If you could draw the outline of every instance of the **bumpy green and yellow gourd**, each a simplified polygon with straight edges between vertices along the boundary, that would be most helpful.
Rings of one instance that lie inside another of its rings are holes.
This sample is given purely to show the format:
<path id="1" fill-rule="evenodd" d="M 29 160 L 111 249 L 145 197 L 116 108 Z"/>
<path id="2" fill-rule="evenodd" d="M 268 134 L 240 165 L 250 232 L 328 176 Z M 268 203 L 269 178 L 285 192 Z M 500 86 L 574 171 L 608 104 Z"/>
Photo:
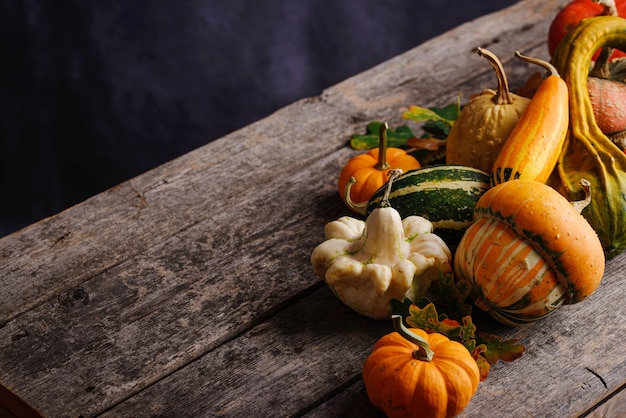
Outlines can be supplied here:
<path id="1" fill-rule="evenodd" d="M 626 19 L 613 16 L 604 16 L 584 19 L 560 44 L 552 58 L 552 62 L 568 85 L 570 96 L 570 129 L 555 172 L 549 183 L 570 200 L 576 200 L 580 193 L 579 181 L 582 177 L 590 181 L 593 192 L 592 203 L 581 212 L 598 234 L 607 258 L 611 258 L 626 249 L 626 154 L 621 150 L 602 132 L 595 120 L 592 106 L 587 87 L 587 81 L 593 55 L 599 48 L 610 46 L 626 51 Z"/>
<path id="2" fill-rule="evenodd" d="M 498 90 L 486 89 L 470 98 L 452 127 L 446 141 L 446 164 L 453 165 L 466 165 L 488 173 L 490 172 L 503 144 L 526 109 L 530 101 L 528 98 L 510 92 L 504 68 L 495 54 L 483 48 L 477 48 L 477 53 L 488 61 L 495 71 L 498 82 Z"/>

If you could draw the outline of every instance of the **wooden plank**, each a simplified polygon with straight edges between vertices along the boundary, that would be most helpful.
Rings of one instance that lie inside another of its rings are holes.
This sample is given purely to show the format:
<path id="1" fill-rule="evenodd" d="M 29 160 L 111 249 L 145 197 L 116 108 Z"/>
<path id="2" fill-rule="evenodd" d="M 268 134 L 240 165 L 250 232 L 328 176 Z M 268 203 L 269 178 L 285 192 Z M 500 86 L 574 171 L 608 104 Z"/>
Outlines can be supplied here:
<path id="1" fill-rule="evenodd" d="M 582 415 L 587 418 L 599 418 L 622 417 L 626 416 L 626 386 L 624 386 L 614 394 L 595 407 L 589 413 Z"/>
<path id="2" fill-rule="evenodd" d="M 477 74 L 490 72 L 482 60 L 467 53 L 478 45 L 488 46 L 505 58 L 514 49 L 542 45 L 547 19 L 559 6 L 556 0 L 543 2 L 526 0 L 499 15 L 481 20 L 474 26 L 463 26 L 436 42 L 430 42 L 326 90 L 321 96 L 300 101 L 267 118 L 109 190 L 59 214 L 0 239 L 0 272 L 6 291 L 0 294 L 0 325 L 53 297 L 64 290 L 77 286 L 95 275 L 160 243 L 181 231 L 207 219 L 212 213 L 236 206 L 254 211 L 262 202 L 255 202 L 254 188 L 275 178 L 278 172 L 287 179 L 306 169 L 316 159 L 337 152 L 336 161 L 343 161 L 351 152 L 342 148 L 351 134 L 362 131 L 364 122 L 376 119 L 387 119 L 391 124 L 400 122 L 400 109 L 410 104 L 441 105 L 450 103 L 457 95 L 462 85 Z M 336 171 L 338 162 L 327 168 L 329 173 Z M 300 188 L 314 186 L 304 181 Z"/>
<path id="3" fill-rule="evenodd" d="M 349 416 L 354 414 L 354 411 L 358 411 L 358 416 L 364 418 L 380 418 L 386 415 L 376 408 L 370 403 L 363 380 L 360 378 L 354 383 L 327 401 L 306 412 L 302 417 L 309 418 L 339 416 Z"/>
<path id="4" fill-rule="evenodd" d="M 165 415 L 188 416 L 219 416 L 262 415 L 273 409 L 286 417 L 304 414 L 309 417 L 342 416 L 376 416 L 377 412 L 367 401 L 360 375 L 362 364 L 377 338 L 391 331 L 391 323 L 372 321 L 359 317 L 336 301 L 328 289 L 324 287 L 235 339 L 228 342 L 107 412 L 106 417 Z M 621 267 L 626 259 L 626 253 L 609 263 L 606 276 L 597 292 L 588 300 L 577 305 L 564 307 L 544 320 L 525 328 L 507 328 L 490 321 L 485 328 L 508 338 L 517 338 L 528 348 L 523 357 L 511 363 L 498 363 L 493 367 L 487 380 L 483 382 L 462 417 L 577 417 L 626 383 L 626 363 L 621 344 L 626 335 L 626 326 L 614 318 L 626 317 L 626 308 L 619 300 L 626 290 Z"/>
<path id="5" fill-rule="evenodd" d="M 308 254 L 321 239 L 321 225 L 346 211 L 336 195 L 333 175 L 353 152 L 345 148 L 345 140 L 370 120 L 383 118 L 398 124 L 400 109 L 408 104 L 441 105 L 453 101 L 461 87 L 472 92 L 481 86 L 494 86 L 490 69 L 469 51 L 479 43 L 506 57 L 515 49 L 543 51 L 545 28 L 559 2 L 526 0 L 510 9 L 463 27 L 323 92 L 322 96 L 301 101 L 257 123 L 95 197 L 63 213 L 0 240 L 0 279 L 7 290 L 0 298 L 0 382 L 51 416 L 94 415 L 119 405 L 114 411 L 132 410 L 141 398 L 158 411 L 161 382 L 172 382 L 184 392 L 163 407 L 192 412 L 201 409 L 202 398 L 217 388 L 210 386 L 217 353 L 234 353 L 250 341 L 266 354 L 283 347 L 297 347 L 291 339 L 295 328 L 275 327 L 274 314 L 283 319 L 282 309 L 303 314 L 304 306 L 341 308 L 309 270 Z M 290 391 L 313 389 L 311 396 L 285 400 L 296 413 L 313 412 L 320 402 L 358 381 L 357 359 L 363 359 L 380 329 L 361 326 L 358 351 L 344 356 L 346 347 L 336 333 L 327 338 L 308 312 L 311 323 L 301 336 L 300 346 L 338 345 L 324 363 L 313 362 L 304 383 L 300 381 Z M 273 376 L 292 378 L 289 372 L 309 366 L 296 351 L 260 358 L 254 367 L 281 367 Z M 242 381 L 228 375 L 250 376 L 245 358 L 219 374 L 222 393 L 243 393 L 228 384 Z M 541 331 L 540 335 L 552 341 L 532 344 L 538 355 L 561 347 L 554 342 L 565 342 L 560 330 Z M 320 324 L 359 328 L 361 322 L 343 308 L 340 320 L 324 317 Z M 520 378 L 536 370 L 533 362 L 525 372 L 516 361 L 514 369 L 502 368 Z M 523 79 L 525 67 L 511 63 L 513 84 Z M 252 378 L 250 390 L 262 393 L 268 380 Z M 614 373 L 588 367 L 615 386 Z M 273 400 L 267 397 L 257 402 L 258 408 L 272 408 Z M 509 393 L 510 383 L 502 383 L 493 394 Z M 598 394 L 595 385 L 581 403 Z M 205 367 L 205 375 L 192 375 L 197 367 Z M 616 295 L 601 301 L 611 307 Z M 584 368 L 585 383 L 595 383 Z M 329 379 L 334 382 L 330 390 L 323 384 Z M 615 371 L 624 375 L 622 363 Z"/>
<path id="6" fill-rule="evenodd" d="M 307 158 L 295 158 L 296 149 L 290 146 L 291 134 L 284 132 L 275 138 L 269 128 L 263 138 L 252 127 L 218 143 L 212 143 L 197 153 L 187 155 L 149 173 L 114 188 L 58 215 L 0 240 L 0 272 L 6 291 L 0 294 L 0 325 L 68 289 L 79 285 L 95 275 L 162 243 L 173 236 L 201 222 L 219 222 L 219 215 L 239 216 L 231 208 L 241 207 L 240 213 L 261 213 L 270 206 L 259 193 L 265 192 L 259 187 L 273 182 L 283 188 L 298 179 L 314 187 L 318 185 L 315 180 L 301 174 L 301 164 L 307 165 Z M 310 111 L 310 122 L 324 124 L 331 116 L 324 108 Z M 304 112 L 309 112 L 310 104 L 303 103 L 298 107 Z M 317 155 L 316 151 L 303 149 L 304 154 Z M 285 178 L 277 179 L 276 172 L 285 172 Z M 293 197 L 293 191 L 282 198 Z M 299 199 L 300 203 L 314 203 L 308 201 Z"/>
<path id="7" fill-rule="evenodd" d="M 232 341 L 217 348 L 200 360 L 169 376 L 115 408 L 103 414 L 103 417 L 152 416 L 174 416 L 183 417 L 206 416 L 267 416 L 275 413 L 281 416 L 297 416 L 319 401 L 343 390 L 349 383 L 358 379 L 361 366 L 367 352 L 378 338 L 388 331 L 389 322 L 375 321 L 359 316 L 344 306 L 325 287 L 281 312 Z M 189 382 L 181 386 L 181 379 Z"/>
<path id="8" fill-rule="evenodd" d="M 219 144 L 213 144 L 113 189 L 57 216 L 2 240 L 3 269 L 9 282 L 1 307 L 11 307 L 4 319 L 5 323 L 22 312 L 27 312 L 2 330 L 11 342 L 2 358 L 14 360 L 33 339 L 41 351 L 35 350 L 26 361 L 8 361 L 21 367 L 25 364 L 38 365 L 48 378 L 38 380 L 39 385 L 26 384 L 34 393 L 47 383 L 62 390 L 58 378 L 76 379 L 79 371 L 84 375 L 84 394 L 77 395 L 74 404 L 80 410 L 82 400 L 92 408 L 98 408 L 96 385 L 92 384 L 103 364 L 121 362 L 120 369 L 131 370 L 123 360 L 138 347 L 132 346 L 116 352 L 116 336 L 125 342 L 137 318 L 152 318 L 149 308 L 161 307 L 175 289 L 184 287 L 185 283 L 166 283 L 160 287 L 154 281 L 175 275 L 160 264 L 180 256 L 167 252 L 180 246 L 183 233 L 188 243 L 218 246 L 219 242 L 206 242 L 208 237 L 232 237 L 239 230 L 254 230 L 255 222 L 266 219 L 268 212 L 256 213 L 257 217 L 240 219 L 240 224 L 219 219 L 236 200 L 243 207 L 265 208 L 295 221 L 291 213 L 280 212 L 286 186 L 305 184 L 318 194 L 306 191 L 307 200 L 298 195 L 293 199 L 304 206 L 295 208 L 297 214 L 315 206 L 317 216 L 328 217 L 316 207 L 327 201 L 333 189 L 322 175 L 313 179 L 308 173 L 298 176 L 299 165 L 307 160 L 301 158 L 291 164 L 276 160 L 274 155 L 264 152 L 261 147 L 272 146 L 280 149 L 288 160 L 292 135 L 289 129 L 292 120 L 307 120 L 310 132 L 337 116 L 336 110 L 316 100 L 307 100 L 267 121 L 235 134 Z M 129 385 L 138 390 L 190 358 L 184 356 L 161 370 L 161 363 L 147 363 L 155 369 L 139 375 L 142 382 L 131 381 Z M 277 181 L 274 193 L 252 187 L 274 179 L 279 167 L 292 174 L 287 182 Z M 103 378 L 100 386 L 109 391 L 114 403 L 116 391 L 125 393 L 120 381 Z M 340 158 L 335 156 L 321 168 L 315 167 L 315 174 L 337 171 Z M 85 329 L 100 330 L 88 344 L 77 334 Z M 49 353 L 51 347 L 60 354 L 55 364 L 43 360 Z M 83 348 L 69 356 L 66 341 L 74 341 Z M 110 321 L 122 312 L 127 322 L 102 325 L 98 321 Z M 81 322 L 81 315 L 98 319 L 81 325 L 84 329 L 66 329 Z M 225 172 L 220 181 L 224 188 L 216 187 L 211 172 Z M 91 351 L 107 359 L 94 362 L 92 367 L 84 367 L 91 359 Z M 237 247 L 221 248 L 232 263 Z M 343 145 L 337 132 L 331 132 L 335 147 Z M 220 341 L 208 339 L 202 349 L 207 350 Z M 223 340 L 236 331 L 227 329 L 218 334 Z M 295 236 L 305 235 L 307 228 L 291 229 Z M 259 200 L 259 195 L 272 198 L 273 206 Z M 98 300 L 97 295 L 115 296 L 114 301 Z M 228 224 L 234 229 L 215 229 L 210 226 Z M 266 303 L 271 309 L 274 301 L 260 299 L 259 307 Z M 220 330 L 210 319 L 205 327 Z M 176 259 L 174 264 L 184 271 L 186 266 Z M 154 356 L 154 351 L 141 351 L 145 357 Z M 328 208 L 338 210 L 336 198 Z M 135 276 L 145 281 L 126 283 Z M 289 283 L 294 292 L 305 290 Z M 159 349 L 158 341 L 153 341 L 152 350 Z M 230 159 L 220 160 L 219 156 L 231 154 Z M 267 231 L 280 230 L 277 223 Z M 149 297 L 154 301 L 150 305 L 143 300 Z M 302 257 L 293 265 L 302 266 Z M 52 399 L 56 394 L 43 391 Z M 323 223 L 314 218 L 312 225 Z M 237 162 L 232 168 L 228 166 L 230 161 Z M 278 292 L 272 297 L 280 301 Z M 57 373 L 47 373 L 52 367 Z M 186 356 L 198 355 L 193 351 Z"/>
<path id="9" fill-rule="evenodd" d="M 320 287 L 319 279 L 310 274 L 303 274 L 300 266 L 308 264 L 309 248 L 300 245 L 297 237 L 306 236 L 319 221 L 312 219 L 310 213 L 293 208 L 288 221 L 268 215 L 280 205 L 280 187 L 274 192 L 261 188 L 262 195 L 278 197 L 257 212 L 266 219 L 263 229 L 256 227 L 257 217 L 230 219 L 225 211 L 218 212 L 212 219 L 191 228 L 127 262 L 122 263 L 16 318 L 0 330 L 0 369 L 3 373 L 2 383 L 11 388 L 30 404 L 38 406 L 49 416 L 95 414 L 179 368 L 248 328 L 311 287 Z M 248 236 L 239 231 L 250 231 Z"/>

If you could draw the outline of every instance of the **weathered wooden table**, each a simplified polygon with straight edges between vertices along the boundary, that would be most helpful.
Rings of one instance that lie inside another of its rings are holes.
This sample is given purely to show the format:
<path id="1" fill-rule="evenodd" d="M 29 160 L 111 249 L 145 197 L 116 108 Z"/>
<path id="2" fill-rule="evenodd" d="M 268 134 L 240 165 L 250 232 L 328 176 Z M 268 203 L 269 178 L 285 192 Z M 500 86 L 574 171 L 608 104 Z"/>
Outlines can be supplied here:
<path id="1" fill-rule="evenodd" d="M 0 240 L 0 411 L 53 417 L 230 416 L 380 416 L 366 398 L 360 367 L 377 339 L 392 330 L 390 322 L 366 320 L 342 305 L 313 273 L 308 259 L 313 248 L 323 240 L 323 224 L 348 213 L 335 191 L 336 178 L 342 165 L 356 153 L 346 145 L 351 134 L 363 132 L 369 120 L 387 120 L 393 127 L 402 123 L 401 112 L 407 105 L 442 106 L 496 84 L 491 68 L 471 50 L 478 46 L 487 47 L 503 59 L 512 87 L 520 86 L 529 73 L 528 65 L 512 58 L 515 50 L 547 58 L 545 39 L 550 20 L 565 0 L 525 0 L 505 10 L 464 25 L 376 67 L 325 90 L 320 96 L 299 101 L 260 121 Z M 622 344 L 626 339 L 626 253 L 608 262 L 603 283 L 592 297 L 579 305 L 564 307 L 548 318 L 521 330 L 493 325 L 493 331 L 521 341 L 528 349 L 520 360 L 495 365 L 462 416 L 467 417 L 524 417 L 623 416 L 626 412 L 626 355 Z"/>

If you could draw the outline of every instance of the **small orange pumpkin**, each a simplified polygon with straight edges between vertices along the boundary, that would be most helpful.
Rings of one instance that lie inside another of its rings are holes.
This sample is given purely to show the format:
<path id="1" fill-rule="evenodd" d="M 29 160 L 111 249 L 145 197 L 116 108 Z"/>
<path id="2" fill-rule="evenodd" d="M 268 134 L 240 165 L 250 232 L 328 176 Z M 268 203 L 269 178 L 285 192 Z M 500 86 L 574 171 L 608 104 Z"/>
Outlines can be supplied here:
<path id="1" fill-rule="evenodd" d="M 376 191 L 387 183 L 389 171 L 393 169 L 400 169 L 404 172 L 422 167 L 419 161 L 404 150 L 399 148 L 387 147 L 387 134 L 388 124 L 384 123 L 380 125 L 379 134 L 379 147 L 371 150 L 366 153 L 358 155 L 349 160 L 340 173 L 338 181 L 338 190 L 342 199 L 346 203 L 346 188 L 351 178 L 355 178 L 355 183 L 351 186 L 349 198 L 353 202 L 359 203 L 367 202 Z"/>
<path id="2" fill-rule="evenodd" d="M 407 328 L 403 325 L 401 316 L 395 314 L 392 318 L 396 331 L 382 337 L 374 346 L 363 367 L 363 377 L 367 393 L 371 403 L 382 411 L 389 417 L 409 417 L 436 418 L 451 417 L 460 413 L 465 408 L 476 392 L 480 379 L 480 373 L 476 362 L 469 352 L 461 343 L 451 340 L 439 333 L 429 333 L 417 328 Z"/>

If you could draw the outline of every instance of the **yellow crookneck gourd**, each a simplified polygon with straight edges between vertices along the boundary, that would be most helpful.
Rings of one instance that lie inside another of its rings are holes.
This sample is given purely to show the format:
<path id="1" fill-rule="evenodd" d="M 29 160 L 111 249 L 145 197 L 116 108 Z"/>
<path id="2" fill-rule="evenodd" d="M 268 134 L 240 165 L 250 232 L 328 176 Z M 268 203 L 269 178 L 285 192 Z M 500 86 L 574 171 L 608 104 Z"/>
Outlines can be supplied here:
<path id="1" fill-rule="evenodd" d="M 494 69 L 498 80 L 498 91 L 487 89 L 472 97 L 463 108 L 458 118 L 451 129 L 446 142 L 446 163 L 470 166 L 489 173 L 504 142 L 511 132 L 529 103 L 531 99 L 509 92 L 508 82 L 502 64 L 492 52 L 482 48 L 478 48 L 477 53 L 488 60 Z"/>
<path id="2" fill-rule="evenodd" d="M 626 249 L 626 154 L 609 138 L 603 133 L 594 117 L 594 112 L 587 85 L 593 53 L 601 48 L 609 46 L 626 51 L 626 19 L 614 16 L 602 16 L 583 19 L 579 25 L 575 27 L 559 45 L 552 58 L 552 62 L 566 82 L 569 90 L 570 129 L 555 172 L 549 183 L 570 200 L 575 200 L 580 194 L 579 179 L 584 178 L 589 181 L 594 192 L 593 201 L 581 212 L 599 235 L 608 260 Z"/>

